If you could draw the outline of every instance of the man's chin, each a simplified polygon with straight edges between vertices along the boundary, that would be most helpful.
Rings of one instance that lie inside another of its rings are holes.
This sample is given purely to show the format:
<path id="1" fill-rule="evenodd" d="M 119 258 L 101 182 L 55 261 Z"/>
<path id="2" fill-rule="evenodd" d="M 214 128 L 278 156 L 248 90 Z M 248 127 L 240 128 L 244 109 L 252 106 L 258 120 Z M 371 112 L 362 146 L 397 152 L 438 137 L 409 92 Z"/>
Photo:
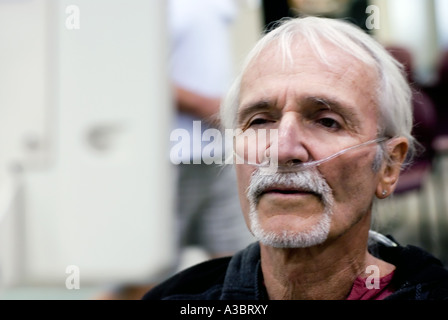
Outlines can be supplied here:
<path id="1" fill-rule="evenodd" d="M 283 215 L 277 215 L 265 220 L 263 223 L 260 223 L 257 213 L 251 213 L 251 230 L 255 238 L 265 245 L 280 248 L 304 248 L 322 244 L 327 238 L 330 230 L 331 218 L 329 214 L 320 214 L 316 216 L 305 218 L 299 216 Z"/>
<path id="2" fill-rule="evenodd" d="M 255 237 L 259 242 L 266 246 L 277 248 L 286 248 L 290 249 L 307 248 L 319 245 L 325 242 L 327 238 L 327 234 L 320 234 L 316 235 L 309 233 L 302 232 L 300 233 L 295 233 L 286 232 L 282 233 L 264 233 Z"/>
<path id="3" fill-rule="evenodd" d="M 325 209 L 324 205 L 318 196 L 310 194 L 298 196 L 284 195 L 273 195 L 269 194 L 261 197 L 256 205 L 256 209 L 259 213 L 261 217 L 265 217 L 270 219 L 275 218 L 270 222 L 274 222 L 275 219 L 283 219 L 284 215 L 291 223 L 291 219 L 296 220 L 301 224 L 308 220 L 313 220 L 322 215 Z"/>

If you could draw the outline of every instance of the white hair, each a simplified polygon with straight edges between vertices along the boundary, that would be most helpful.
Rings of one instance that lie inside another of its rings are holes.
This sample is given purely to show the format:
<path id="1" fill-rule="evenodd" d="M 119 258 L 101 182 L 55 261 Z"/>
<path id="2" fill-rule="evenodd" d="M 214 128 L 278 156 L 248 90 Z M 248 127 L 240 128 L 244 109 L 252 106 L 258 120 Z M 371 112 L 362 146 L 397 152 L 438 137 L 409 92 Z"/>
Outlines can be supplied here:
<path id="1" fill-rule="evenodd" d="M 413 125 L 412 92 L 405 75 L 403 66 L 389 54 L 387 50 L 371 36 L 358 27 L 346 21 L 334 19 L 314 17 L 300 18 L 284 19 L 277 28 L 263 36 L 249 53 L 243 65 L 240 73 L 236 78 L 221 106 L 221 121 L 224 128 L 236 129 L 240 89 L 242 78 L 251 63 L 256 60 L 259 54 L 270 45 L 277 45 L 282 52 L 284 61 L 293 59 L 291 53 L 293 41 L 298 39 L 307 41 L 323 62 L 327 62 L 326 58 L 330 53 L 323 51 L 323 43 L 328 42 L 369 66 L 376 68 L 379 79 L 376 90 L 379 116 L 378 123 L 378 137 L 404 137 L 408 139 L 409 145 L 408 160 L 412 158 L 416 142 L 411 134 Z"/>

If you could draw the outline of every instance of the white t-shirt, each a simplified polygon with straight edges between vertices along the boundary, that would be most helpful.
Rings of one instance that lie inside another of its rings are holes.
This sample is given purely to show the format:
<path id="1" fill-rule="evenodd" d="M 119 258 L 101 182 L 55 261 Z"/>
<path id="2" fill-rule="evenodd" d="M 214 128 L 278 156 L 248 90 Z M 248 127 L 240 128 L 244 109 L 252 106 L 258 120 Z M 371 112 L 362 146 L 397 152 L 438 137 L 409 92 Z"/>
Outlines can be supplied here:
<path id="1" fill-rule="evenodd" d="M 171 78 L 174 83 L 199 94 L 214 98 L 221 98 L 227 90 L 232 79 L 232 56 L 230 32 L 229 28 L 237 13 L 237 9 L 233 0 L 169 0 L 168 5 L 168 15 L 169 28 L 171 36 L 170 71 Z M 191 139 L 193 136 L 193 121 L 198 119 L 190 115 L 179 113 L 175 127 L 189 130 Z M 190 159 L 201 159 L 201 150 L 190 148 Z M 201 123 L 202 132 L 207 129 L 205 124 Z"/>

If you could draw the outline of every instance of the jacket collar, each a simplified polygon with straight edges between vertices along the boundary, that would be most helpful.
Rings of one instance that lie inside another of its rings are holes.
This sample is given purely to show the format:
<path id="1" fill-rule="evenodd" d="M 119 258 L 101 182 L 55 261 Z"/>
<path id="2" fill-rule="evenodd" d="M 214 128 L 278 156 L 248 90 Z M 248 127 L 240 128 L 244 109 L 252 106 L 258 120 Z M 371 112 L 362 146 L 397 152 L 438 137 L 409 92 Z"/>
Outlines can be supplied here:
<path id="1" fill-rule="evenodd" d="M 396 266 L 396 270 L 394 276 L 394 282 L 398 290 L 389 298 L 399 298 L 404 294 L 413 296 L 413 299 L 425 298 L 422 294 L 422 289 L 433 283 L 440 283 L 440 281 L 448 281 L 448 272 L 439 260 L 427 252 L 415 246 L 388 246 L 380 243 L 369 246 L 371 253 L 384 260 Z M 229 263 L 224 280 L 223 287 L 220 299 L 227 300 L 234 300 L 238 299 L 251 300 L 263 300 L 267 299 L 267 295 L 266 290 L 263 284 L 263 279 L 261 270 L 260 249 L 258 242 L 255 242 L 233 256 Z"/>
<path id="2" fill-rule="evenodd" d="M 225 277 L 223 287 L 222 294 L 220 299 L 227 300 L 243 299 L 246 300 L 258 300 L 263 299 L 267 296 L 265 292 L 264 286 L 261 285 L 262 280 L 260 254 L 260 248 L 258 242 L 255 242 L 247 247 L 247 248 L 234 255 L 230 261 Z"/>

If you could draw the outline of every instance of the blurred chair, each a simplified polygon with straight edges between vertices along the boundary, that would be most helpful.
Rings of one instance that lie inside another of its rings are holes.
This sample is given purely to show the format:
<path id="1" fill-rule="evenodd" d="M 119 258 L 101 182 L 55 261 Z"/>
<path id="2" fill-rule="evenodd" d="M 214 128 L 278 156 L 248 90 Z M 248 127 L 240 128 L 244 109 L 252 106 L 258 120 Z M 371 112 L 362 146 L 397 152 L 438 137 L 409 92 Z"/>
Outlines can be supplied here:
<path id="1" fill-rule="evenodd" d="M 437 135 L 434 141 L 433 146 L 437 153 L 448 153 L 448 50 L 447 50 L 441 54 L 441 58 L 439 62 L 437 73 L 437 79 L 434 85 L 427 89 L 428 92 L 434 100 L 438 116 L 437 127 Z"/>
<path id="2" fill-rule="evenodd" d="M 415 81 L 413 75 L 413 60 L 411 52 L 404 47 L 390 46 L 386 49 L 402 64 L 407 75 L 407 79 L 411 86 L 413 91 L 412 100 L 414 115 L 414 125 L 412 133 L 422 148 L 413 161 L 401 174 L 394 194 L 400 194 L 421 189 L 424 182 L 431 172 L 432 163 L 435 153 L 433 143 L 437 133 L 436 129 L 438 118 L 435 105 L 430 97 Z"/>

